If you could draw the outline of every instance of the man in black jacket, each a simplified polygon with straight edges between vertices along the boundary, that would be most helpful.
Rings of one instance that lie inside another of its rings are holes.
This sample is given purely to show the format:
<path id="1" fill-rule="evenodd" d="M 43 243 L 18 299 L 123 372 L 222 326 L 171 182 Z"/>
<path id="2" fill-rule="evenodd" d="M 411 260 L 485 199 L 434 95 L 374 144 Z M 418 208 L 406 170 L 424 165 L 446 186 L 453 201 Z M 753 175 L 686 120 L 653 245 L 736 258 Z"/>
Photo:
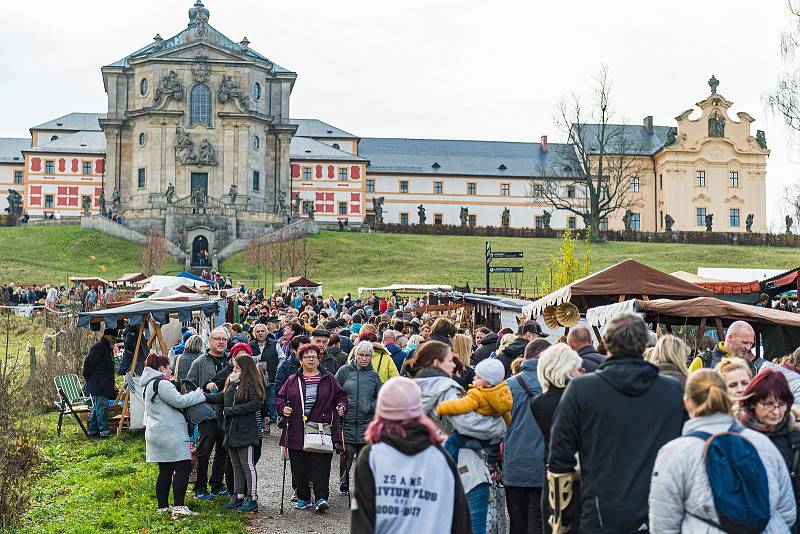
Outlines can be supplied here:
<path id="1" fill-rule="evenodd" d="M 569 384 L 556 411 L 551 438 L 548 472 L 557 475 L 571 475 L 576 467 L 575 452 L 579 453 L 581 469 L 581 505 L 580 532 L 592 534 L 599 533 L 622 534 L 648 531 L 648 499 L 651 476 L 657 453 L 664 444 L 680 436 L 686 415 L 683 405 L 683 388 L 678 381 L 660 375 L 657 367 L 643 360 L 642 354 L 648 342 L 649 332 L 643 320 L 634 313 L 623 313 L 613 318 L 606 327 L 604 340 L 610 356 L 595 372 L 574 378 Z"/>
<path id="2" fill-rule="evenodd" d="M 105 328 L 102 338 L 90 348 L 82 368 L 82 374 L 85 380 L 85 392 L 91 395 L 93 404 L 91 416 L 89 423 L 89 435 L 107 438 L 111 436 L 106 411 L 109 400 L 115 398 L 113 347 L 117 338 L 117 330 L 112 328 Z"/>
<path id="3" fill-rule="evenodd" d="M 253 333 L 255 340 L 249 344 L 252 351 L 252 355 L 255 361 L 265 366 L 268 375 L 269 385 L 266 390 L 267 396 L 267 401 L 270 411 L 270 422 L 274 424 L 277 420 L 277 414 L 275 408 L 275 382 L 280 356 L 282 356 L 282 350 L 277 345 L 276 341 L 268 337 L 268 329 L 266 325 L 259 323 L 254 326 Z"/>
<path id="4" fill-rule="evenodd" d="M 606 357 L 598 353 L 593 346 L 591 334 L 588 328 L 580 326 L 571 328 L 567 336 L 567 344 L 575 351 L 576 351 L 583 361 L 583 369 L 587 372 L 595 372 L 606 359 Z"/>
<path id="5" fill-rule="evenodd" d="M 490 331 L 486 333 L 478 343 L 478 346 L 474 352 L 471 359 L 471 365 L 473 366 L 491 355 L 492 352 L 496 351 L 499 343 L 499 337 L 494 333 Z M 478 333 L 476 333 L 476 338 L 478 337 Z"/>

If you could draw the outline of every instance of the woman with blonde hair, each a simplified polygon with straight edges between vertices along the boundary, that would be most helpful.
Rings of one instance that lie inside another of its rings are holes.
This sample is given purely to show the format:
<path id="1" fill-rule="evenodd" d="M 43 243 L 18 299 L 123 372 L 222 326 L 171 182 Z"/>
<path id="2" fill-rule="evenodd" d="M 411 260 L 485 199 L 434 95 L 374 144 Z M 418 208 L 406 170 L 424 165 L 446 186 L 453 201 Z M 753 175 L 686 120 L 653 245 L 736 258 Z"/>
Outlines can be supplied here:
<path id="1" fill-rule="evenodd" d="M 583 364 L 582 358 L 565 343 L 559 343 L 551 346 L 540 353 L 537 369 L 538 380 L 544 394 L 535 397 L 532 403 L 533 416 L 544 438 L 544 460 L 546 473 L 549 454 L 551 433 L 555 412 L 568 383 L 572 377 L 580 375 Z M 544 532 L 550 532 L 548 519 L 552 513 L 546 491 L 543 491 L 541 506 Z M 578 502 L 579 486 L 574 483 L 573 488 L 575 495 L 572 500 L 571 510 L 575 509 L 575 517 L 579 516 Z M 579 530 L 575 523 L 575 531 Z"/>
<path id="2" fill-rule="evenodd" d="M 751 371 L 746 361 L 738 357 L 725 357 L 717 364 L 716 369 L 722 376 L 725 382 L 728 394 L 733 402 L 738 402 L 742 397 L 746 389 L 749 385 L 752 379 Z"/>
<path id="3" fill-rule="evenodd" d="M 685 385 L 688 375 L 688 371 L 685 363 L 689 350 L 688 346 L 680 339 L 671 335 L 663 335 L 657 342 L 650 354 L 648 361 L 657 366 L 660 374 L 674 378 Z"/>
<path id="4" fill-rule="evenodd" d="M 459 357 L 465 366 L 471 366 L 472 344 L 472 339 L 470 336 L 462 334 L 456 334 L 453 341 L 453 350 Z"/>
<path id="5" fill-rule="evenodd" d="M 689 375 L 686 384 L 684 404 L 691 418 L 683 427 L 683 435 L 664 445 L 658 454 L 653 471 L 649 499 L 649 526 L 651 532 L 724 532 L 721 528 L 713 527 L 720 524 L 720 519 L 713 505 L 714 499 L 706 471 L 705 453 L 706 441 L 690 434 L 701 432 L 712 435 L 731 431 L 736 432 L 752 444 L 764 466 L 768 480 L 770 512 L 769 522 L 763 532 L 773 534 L 790 532 L 795 520 L 795 503 L 788 471 L 780 454 L 767 437 L 758 432 L 741 426 L 731 414 L 732 406 L 725 381 L 720 373 L 710 369 L 701 369 Z"/>

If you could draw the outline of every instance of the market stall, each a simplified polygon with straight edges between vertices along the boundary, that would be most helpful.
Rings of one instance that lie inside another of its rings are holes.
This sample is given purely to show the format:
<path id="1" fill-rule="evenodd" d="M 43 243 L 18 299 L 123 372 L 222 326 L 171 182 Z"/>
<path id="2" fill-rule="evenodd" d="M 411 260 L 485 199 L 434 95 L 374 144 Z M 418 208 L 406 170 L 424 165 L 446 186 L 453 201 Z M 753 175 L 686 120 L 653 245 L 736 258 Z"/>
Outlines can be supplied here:
<path id="1" fill-rule="evenodd" d="M 376 287 L 362 287 L 358 288 L 358 294 L 360 298 L 365 293 L 380 293 L 385 292 L 403 294 L 424 294 L 437 291 L 452 291 L 454 286 L 443 284 L 393 284 L 391 285 Z"/>
<path id="2" fill-rule="evenodd" d="M 300 291 L 307 292 L 314 296 L 322 296 L 322 285 L 302 276 L 297 276 L 288 278 L 282 282 L 279 283 L 282 292 Z"/>
<path id="3" fill-rule="evenodd" d="M 124 323 L 138 328 L 137 338 L 130 371 L 125 377 L 125 383 L 117 399 L 122 401 L 121 415 L 116 416 L 117 431 L 119 435 L 127 422 L 132 429 L 141 426 L 144 407 L 141 396 L 141 389 L 135 374 L 137 361 L 142 343 L 148 348 L 165 355 L 170 351 L 162 334 L 162 326 L 170 322 L 170 316 L 176 317 L 181 323 L 189 323 L 194 312 L 200 312 L 211 318 L 218 310 L 218 299 L 197 298 L 197 294 L 178 297 L 147 299 L 97 311 L 79 313 L 77 326 L 100 330 L 104 328 L 115 328 Z M 147 328 L 149 336 L 144 335 Z"/>
<path id="4" fill-rule="evenodd" d="M 800 345 L 800 314 L 727 301 L 709 297 L 699 297 L 685 300 L 659 299 L 655 300 L 632 299 L 621 302 L 589 309 L 586 313 L 587 322 L 595 328 L 600 328 L 615 316 L 623 312 L 637 312 L 643 314 L 646 321 L 657 328 L 664 324 L 668 331 L 678 326 L 698 326 L 697 341 L 703 336 L 707 327 L 715 328 L 720 339 L 725 339 L 724 330 L 734 321 L 745 321 L 752 325 L 757 335 L 755 344 L 757 353 L 763 345 L 764 357 L 769 358 L 784 356 Z"/>

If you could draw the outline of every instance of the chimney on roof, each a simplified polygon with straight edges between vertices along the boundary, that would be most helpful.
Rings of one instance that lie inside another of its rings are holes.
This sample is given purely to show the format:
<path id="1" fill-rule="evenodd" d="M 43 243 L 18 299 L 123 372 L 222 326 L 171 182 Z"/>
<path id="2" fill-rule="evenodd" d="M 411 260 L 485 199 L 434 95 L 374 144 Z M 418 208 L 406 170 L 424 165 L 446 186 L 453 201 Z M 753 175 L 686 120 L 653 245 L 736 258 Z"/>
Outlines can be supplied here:
<path id="1" fill-rule="evenodd" d="M 547 135 L 542 135 L 540 140 L 541 150 L 543 153 L 547 153 L 548 149 L 548 140 Z"/>
<path id="2" fill-rule="evenodd" d="M 249 46 L 250 42 L 246 36 L 245 36 L 240 43 L 242 50 L 247 50 Z"/>
<path id="3" fill-rule="evenodd" d="M 643 125 L 648 135 L 652 135 L 653 133 L 653 117 L 651 116 L 646 116 L 643 120 Z"/>

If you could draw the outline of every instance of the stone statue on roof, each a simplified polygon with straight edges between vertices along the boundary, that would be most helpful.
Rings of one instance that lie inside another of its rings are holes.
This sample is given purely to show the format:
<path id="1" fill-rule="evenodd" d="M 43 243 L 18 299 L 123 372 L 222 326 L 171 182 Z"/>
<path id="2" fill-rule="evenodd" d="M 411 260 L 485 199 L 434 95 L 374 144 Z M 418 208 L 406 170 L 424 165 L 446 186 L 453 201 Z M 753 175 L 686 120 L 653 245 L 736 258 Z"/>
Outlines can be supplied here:
<path id="1" fill-rule="evenodd" d="M 425 225 L 426 223 L 426 212 L 425 208 L 423 204 L 419 204 L 421 205 L 418 205 L 418 212 L 419 224 L 421 225 Z"/>
<path id="2" fill-rule="evenodd" d="M 712 73 L 712 77 L 708 80 L 708 84 L 711 90 L 711 94 L 716 94 L 717 92 L 717 88 L 719 84 L 719 82 L 713 74 Z"/>
<path id="3" fill-rule="evenodd" d="M 759 146 L 763 149 L 767 149 L 767 142 L 764 130 L 757 130 L 756 135 L 756 140 Z"/>
<path id="4" fill-rule="evenodd" d="M 754 220 L 754 213 L 749 213 L 746 219 L 746 232 L 751 233 L 752 233 L 752 228 Z"/>
<path id="5" fill-rule="evenodd" d="M 669 127 L 665 144 L 665 146 L 669 146 L 675 144 L 677 139 L 677 128 L 675 127 Z"/>
<path id="6" fill-rule="evenodd" d="M 203 38 L 207 31 L 208 23 L 210 16 L 209 10 L 205 8 L 201 0 L 197 0 L 193 7 L 189 11 L 190 24 L 195 25 L 196 33 L 198 38 Z"/>

